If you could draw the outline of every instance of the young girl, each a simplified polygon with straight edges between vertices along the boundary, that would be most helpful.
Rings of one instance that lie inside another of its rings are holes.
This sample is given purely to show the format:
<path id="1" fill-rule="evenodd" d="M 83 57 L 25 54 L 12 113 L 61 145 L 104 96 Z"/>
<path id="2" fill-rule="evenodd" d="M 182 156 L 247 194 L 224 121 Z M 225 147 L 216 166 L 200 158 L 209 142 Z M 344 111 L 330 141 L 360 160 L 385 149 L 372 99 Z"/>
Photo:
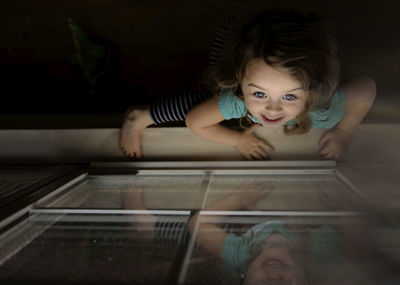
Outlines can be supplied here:
<path id="1" fill-rule="evenodd" d="M 185 119 L 187 127 L 199 136 L 234 147 L 248 159 L 268 159 L 268 153 L 274 151 L 274 147 L 256 136 L 253 132 L 258 125 L 269 128 L 283 128 L 286 134 L 300 134 L 308 132 L 312 128 L 325 128 L 330 129 L 320 138 L 320 153 L 323 157 L 331 159 L 340 157 L 351 136 L 372 105 L 376 95 L 376 88 L 374 80 L 366 76 L 355 79 L 339 89 L 339 66 L 335 41 L 327 31 L 318 17 L 314 14 L 306 15 L 291 11 L 285 12 L 263 12 L 256 15 L 245 24 L 231 51 L 221 55 L 211 73 L 212 77 L 215 82 L 214 95 L 207 98 L 207 93 L 167 98 L 162 102 L 143 108 L 133 108 L 128 111 L 121 133 L 120 145 L 125 154 L 138 158 L 142 157 L 141 138 L 144 128 L 152 124 Z M 245 119 L 255 124 L 244 131 L 240 131 L 224 126 L 221 122 L 232 118 Z M 225 42 L 217 38 L 216 43 Z"/>

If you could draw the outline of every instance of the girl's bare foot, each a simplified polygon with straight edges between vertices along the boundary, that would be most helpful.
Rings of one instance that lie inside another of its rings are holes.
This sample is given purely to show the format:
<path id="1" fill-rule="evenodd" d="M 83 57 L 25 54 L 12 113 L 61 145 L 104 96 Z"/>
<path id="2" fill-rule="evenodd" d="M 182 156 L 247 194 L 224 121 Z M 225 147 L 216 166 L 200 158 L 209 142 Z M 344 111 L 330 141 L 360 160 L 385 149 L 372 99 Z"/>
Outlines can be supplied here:
<path id="1" fill-rule="evenodd" d="M 140 158 L 142 157 L 142 134 L 144 129 L 149 125 L 153 124 L 149 111 L 148 107 L 140 108 L 134 107 L 130 107 L 127 112 L 123 124 L 120 135 L 120 147 L 124 153 L 126 155 L 131 157 Z"/>

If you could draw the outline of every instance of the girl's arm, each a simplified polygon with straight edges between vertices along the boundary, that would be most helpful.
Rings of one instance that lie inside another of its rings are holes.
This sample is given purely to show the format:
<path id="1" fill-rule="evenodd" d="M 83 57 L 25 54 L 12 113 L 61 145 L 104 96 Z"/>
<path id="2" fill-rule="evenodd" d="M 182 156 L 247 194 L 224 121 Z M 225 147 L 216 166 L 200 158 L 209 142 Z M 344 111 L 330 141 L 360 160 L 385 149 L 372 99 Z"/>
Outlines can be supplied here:
<path id="1" fill-rule="evenodd" d="M 328 131 L 321 137 L 320 143 L 320 154 L 327 158 L 332 158 L 337 159 L 342 153 L 345 147 L 349 141 L 353 132 L 354 132 L 371 107 L 376 97 L 376 85 L 374 79 L 364 76 L 366 77 L 360 77 L 344 86 L 344 91 L 346 98 L 346 108 L 342 119 L 334 128 Z"/>
<path id="2" fill-rule="evenodd" d="M 262 197 L 274 189 L 273 185 L 267 185 L 264 183 L 245 183 L 239 186 L 239 190 L 217 201 L 212 203 L 202 210 L 201 211 L 230 211 L 242 209 L 251 210 L 255 209 L 255 203 Z M 219 216 L 212 222 L 198 221 L 200 214 L 200 210 L 198 213 L 191 218 L 188 225 L 189 231 L 193 237 L 194 234 L 198 244 L 219 258 L 221 257 L 221 252 L 223 244 L 228 234 L 217 226 L 215 225 L 225 216 Z M 211 216 L 202 216 L 207 217 Z"/>
<path id="3" fill-rule="evenodd" d="M 243 133 L 226 127 L 220 124 L 221 121 L 225 120 L 219 109 L 217 96 L 213 96 L 191 109 L 187 114 L 185 122 L 188 128 L 196 134 L 204 138 L 230 146 L 234 147 L 240 151 L 247 159 L 264 159 L 268 157 L 266 150 L 271 151 L 275 150 L 271 146 L 261 139 L 255 136 L 253 133 L 257 125 L 254 125 Z"/>

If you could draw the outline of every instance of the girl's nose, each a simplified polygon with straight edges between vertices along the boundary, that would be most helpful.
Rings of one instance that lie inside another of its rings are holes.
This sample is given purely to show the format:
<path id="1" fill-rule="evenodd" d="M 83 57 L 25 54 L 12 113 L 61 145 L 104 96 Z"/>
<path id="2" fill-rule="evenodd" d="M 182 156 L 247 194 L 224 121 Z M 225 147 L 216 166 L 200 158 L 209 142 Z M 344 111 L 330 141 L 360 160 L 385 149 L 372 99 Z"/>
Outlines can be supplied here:
<path id="1" fill-rule="evenodd" d="M 267 106 L 265 106 L 268 111 L 281 111 L 282 109 L 282 105 L 279 99 L 279 101 L 271 101 L 273 100 L 269 101 L 266 105 Z"/>

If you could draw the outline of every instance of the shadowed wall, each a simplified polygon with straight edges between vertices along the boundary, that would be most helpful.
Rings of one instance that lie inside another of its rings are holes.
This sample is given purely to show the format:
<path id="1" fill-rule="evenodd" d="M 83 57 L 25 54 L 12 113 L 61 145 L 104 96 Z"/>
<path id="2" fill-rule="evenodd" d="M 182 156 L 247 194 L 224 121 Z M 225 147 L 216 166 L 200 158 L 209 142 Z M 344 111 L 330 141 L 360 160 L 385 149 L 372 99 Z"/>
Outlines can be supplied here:
<path id="1" fill-rule="evenodd" d="M 400 25 L 400 4 L 396 1 L 285 1 L 183 1 L 179 0 L 165 1 L 131 1 L 121 0 L 95 1 L 5 0 L 1 2 L 0 17 L 0 76 L 3 89 L 0 109 L 1 115 L 30 114 L 121 114 L 129 105 L 146 103 L 155 98 L 165 96 L 179 90 L 192 90 L 198 88 L 199 79 L 207 65 L 209 48 L 217 28 L 227 17 L 240 13 L 265 8 L 284 7 L 304 11 L 315 11 L 331 24 L 340 47 L 339 54 L 342 65 L 343 81 L 357 74 L 368 74 L 377 80 L 378 94 L 376 105 L 365 120 L 373 122 L 385 121 L 386 117 L 400 121 L 395 114 L 400 107 L 398 79 L 400 56 L 400 38 L 398 32 Z M 91 95 L 91 87 L 78 64 L 73 63 L 74 45 L 71 31 L 68 27 L 68 18 L 75 19 L 94 41 L 104 44 L 111 52 L 111 60 L 106 74 L 99 79 Z M 0 127 L 6 128 L 13 122 L 2 120 Z"/>

